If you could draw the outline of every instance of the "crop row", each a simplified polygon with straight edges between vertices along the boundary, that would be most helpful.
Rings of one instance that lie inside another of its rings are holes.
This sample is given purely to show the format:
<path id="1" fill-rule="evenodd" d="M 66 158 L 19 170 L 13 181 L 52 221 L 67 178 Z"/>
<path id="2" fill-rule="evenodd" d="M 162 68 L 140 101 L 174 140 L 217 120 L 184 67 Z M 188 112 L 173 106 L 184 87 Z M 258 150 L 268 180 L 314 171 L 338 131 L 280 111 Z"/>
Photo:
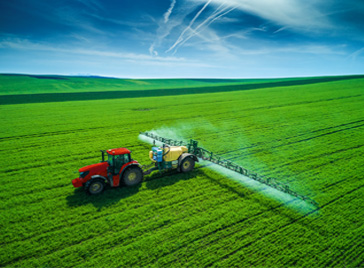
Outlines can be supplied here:
<path id="1" fill-rule="evenodd" d="M 1 208 L 1 243 L 0 266 L 224 266 L 358 266 L 363 262 L 361 221 L 364 212 L 361 208 L 364 185 L 359 174 L 363 174 L 362 111 L 363 98 L 359 96 L 361 80 L 322 84 L 319 90 L 314 86 L 268 89 L 253 91 L 156 98 L 34 104 L 1 106 L 0 120 L 8 127 L 0 129 L 1 161 L 2 159 L 0 192 Z M 302 213 L 258 191 L 252 190 L 202 165 L 190 174 L 167 173 L 162 176 L 151 175 L 139 187 L 108 189 L 100 196 L 88 196 L 81 190 L 75 190 L 70 182 L 78 168 L 100 161 L 99 150 L 123 146 L 132 150 L 133 158 L 147 165 L 150 146 L 138 140 L 138 132 L 153 130 L 167 137 L 199 140 L 203 147 L 232 159 L 250 170 L 277 178 L 319 202 L 320 210 Z M 299 92 L 302 96 L 300 100 L 295 97 Z"/>

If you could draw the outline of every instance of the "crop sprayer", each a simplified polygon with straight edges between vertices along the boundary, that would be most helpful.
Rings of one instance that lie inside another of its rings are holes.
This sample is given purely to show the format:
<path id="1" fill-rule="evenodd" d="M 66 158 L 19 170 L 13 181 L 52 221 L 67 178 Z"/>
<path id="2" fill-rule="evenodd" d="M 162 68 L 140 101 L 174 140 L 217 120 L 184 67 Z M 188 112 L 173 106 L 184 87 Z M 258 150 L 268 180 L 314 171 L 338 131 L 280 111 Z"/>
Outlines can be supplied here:
<path id="1" fill-rule="evenodd" d="M 144 175 L 147 175 L 154 171 L 170 170 L 175 169 L 180 172 L 188 172 L 193 170 L 195 166 L 195 162 L 199 162 L 199 159 L 211 162 L 273 188 L 310 203 L 316 206 L 319 206 L 315 201 L 294 191 L 287 185 L 278 181 L 274 178 L 263 176 L 251 171 L 199 146 L 197 141 L 191 139 L 188 143 L 158 136 L 150 132 L 140 132 L 140 135 L 145 136 L 154 140 L 160 142 L 164 145 L 160 147 L 153 145 L 152 149 L 149 153 L 149 157 L 152 162 L 150 165 L 142 165 L 131 158 L 131 151 L 125 148 L 110 149 L 106 151 L 102 151 L 102 160 L 100 163 L 87 166 L 79 169 L 80 176 L 72 181 L 73 187 L 84 187 L 86 191 L 91 194 L 98 194 L 102 192 L 107 184 L 113 187 L 123 186 L 133 186 L 142 182 Z M 107 160 L 104 158 L 107 154 Z"/>

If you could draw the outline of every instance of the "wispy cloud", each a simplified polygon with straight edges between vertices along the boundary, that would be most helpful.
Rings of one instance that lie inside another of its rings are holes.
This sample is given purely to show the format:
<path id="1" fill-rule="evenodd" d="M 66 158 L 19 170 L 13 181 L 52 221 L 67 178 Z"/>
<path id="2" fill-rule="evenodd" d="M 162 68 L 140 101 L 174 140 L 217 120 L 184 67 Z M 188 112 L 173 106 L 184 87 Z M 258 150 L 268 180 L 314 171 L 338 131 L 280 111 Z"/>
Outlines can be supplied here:
<path id="1" fill-rule="evenodd" d="M 208 0 L 203 6 L 197 13 L 190 22 L 189 24 L 182 32 L 179 36 L 177 40 L 166 52 L 168 52 L 175 48 L 178 44 L 182 42 L 185 39 L 183 39 L 186 32 L 191 29 L 192 26 L 196 20 L 206 8 L 212 0 Z"/>
<path id="2" fill-rule="evenodd" d="M 230 0 L 229 4 L 237 9 L 247 13 L 254 14 L 262 18 L 275 23 L 278 25 L 290 27 L 302 30 L 311 30 L 331 27 L 330 23 L 324 13 L 320 9 L 320 5 L 323 1 L 311 0 L 302 1 L 300 0 L 277 0 L 273 1 L 269 0 L 257 0 L 253 1 L 247 0 Z M 225 0 L 213 0 L 212 4 L 220 5 L 226 2 Z"/>
<path id="3" fill-rule="evenodd" d="M 179 5 L 175 11 L 177 4 L 176 0 L 172 0 L 171 4 L 167 11 L 163 14 L 163 23 L 160 23 L 155 41 L 149 46 L 149 51 L 151 55 L 158 55 L 157 49 L 163 49 L 167 43 L 173 42 L 164 50 L 167 53 L 173 51 L 173 54 L 189 40 L 195 36 L 201 37 L 201 33 L 209 27 L 212 23 L 230 13 L 236 7 L 232 7 L 227 3 L 222 3 L 216 7 L 212 7 L 208 12 L 207 9 L 214 0 L 208 0 L 200 4 L 199 1 L 195 1 L 189 2 L 185 0 L 180 0 Z M 172 33 L 175 33 L 180 31 L 173 41 Z M 192 19 L 187 20 L 187 17 L 193 14 Z M 166 42 L 167 37 L 168 41 Z"/>
<path id="4" fill-rule="evenodd" d="M 74 46 L 78 48 L 70 47 L 58 47 L 51 45 L 40 43 L 36 43 L 25 39 L 14 38 L 0 41 L 0 48 L 7 48 L 25 51 L 47 51 L 63 53 L 68 54 L 70 53 L 75 54 L 90 55 L 97 56 L 118 58 L 122 59 L 137 60 L 146 60 L 164 62 L 184 62 L 187 60 L 185 58 L 181 57 L 167 56 L 169 57 L 154 57 L 147 54 L 143 54 L 115 52 L 108 50 L 100 50 L 80 48 L 78 46 Z"/>
<path id="5" fill-rule="evenodd" d="M 166 42 L 166 38 L 172 38 L 169 36 L 174 35 L 175 31 L 179 31 L 180 27 L 184 25 L 184 21 L 187 16 L 196 9 L 200 5 L 197 3 L 192 3 L 188 5 L 185 4 L 185 0 L 181 0 L 178 2 L 176 1 L 171 3 L 171 5 L 167 11 L 163 14 L 163 20 L 158 20 L 158 26 L 157 33 L 153 42 L 149 47 L 149 51 L 151 55 L 159 55 L 158 50 L 165 48 L 165 44 L 170 42 Z M 173 6 L 173 9 L 170 8 Z M 168 17 L 168 20 L 165 19 Z"/>
<path id="6" fill-rule="evenodd" d="M 269 76 L 276 75 L 300 74 L 300 70 L 307 69 L 307 73 L 354 72 L 363 71 L 364 39 L 364 2 L 356 0 L 215 0 L 191 0 L 125 1 L 103 0 L 47 1 L 22 1 L 22 6 L 16 1 L 0 1 L 0 19 L 3 31 L 0 35 L 0 58 L 3 63 L 0 69 L 7 71 L 12 67 L 44 70 L 62 68 L 67 71 L 78 68 L 82 72 L 98 69 L 112 72 L 116 70 L 121 73 L 145 73 L 157 77 L 169 73 L 170 76 L 232 76 L 263 75 L 261 68 L 268 70 Z M 203 69 L 214 67 L 215 73 Z"/>
<path id="7" fill-rule="evenodd" d="M 172 0 L 171 4 L 167 11 L 165 12 L 163 16 L 164 18 L 164 23 L 167 23 L 172 12 L 175 6 L 176 2 L 176 0 Z"/>
<path id="8" fill-rule="evenodd" d="M 41 52 L 52 52 L 55 56 L 56 54 L 67 55 L 75 55 L 75 59 L 79 56 L 83 55 L 103 58 L 106 63 L 108 59 L 115 61 L 116 60 L 121 60 L 120 63 L 125 62 L 136 64 L 142 66 L 148 65 L 151 66 L 191 67 L 198 68 L 215 68 L 215 66 L 211 64 L 189 59 L 183 57 L 165 56 L 167 57 L 154 56 L 147 54 L 141 54 L 126 52 L 118 52 L 105 49 L 91 49 L 74 46 L 78 48 L 68 47 L 58 47 L 51 45 L 40 43 L 35 43 L 29 40 L 14 38 L 10 38 L 6 40 L 0 41 L 0 49 L 7 49 L 18 50 L 24 52 L 32 52 L 36 51 Z"/>
<path id="9" fill-rule="evenodd" d="M 174 48 L 176 53 L 178 47 L 182 46 L 184 44 L 193 37 L 197 35 L 207 28 L 207 27 L 215 21 L 226 15 L 235 9 L 235 7 L 230 8 L 226 7 L 220 10 L 221 7 L 220 7 L 214 11 L 211 15 L 196 27 L 194 29 L 190 28 L 190 31 L 188 35 L 182 40 L 176 44 L 170 48 L 167 52 Z"/>
<path id="10" fill-rule="evenodd" d="M 249 49 L 233 46 L 230 47 L 236 52 L 236 54 L 248 56 L 267 55 L 285 55 L 292 54 L 313 55 L 317 56 L 328 55 L 339 55 L 344 56 L 348 54 L 342 45 L 338 45 L 334 47 L 329 45 L 309 44 L 304 44 L 300 45 L 292 45 L 272 46 L 274 45 L 268 46 L 264 46 L 257 48 L 253 48 Z"/>
<path id="11" fill-rule="evenodd" d="M 333 26 L 328 17 L 320 8 L 324 0 L 309 0 L 305 1 L 295 0 L 278 0 L 274 1 L 268 0 L 257 0 L 253 1 L 247 0 L 180 0 L 180 4 L 185 6 L 194 5 L 196 12 L 174 40 L 165 51 L 166 53 L 171 52 L 174 54 L 192 38 L 196 36 L 202 38 L 202 32 L 207 30 L 213 23 L 219 20 L 222 23 L 229 23 L 228 14 L 235 10 L 242 12 L 241 18 L 244 18 L 244 14 L 250 14 L 261 18 L 277 28 L 274 32 L 276 34 L 286 30 L 296 32 L 301 34 L 306 32 L 313 33 L 331 29 Z M 167 44 L 166 37 L 169 36 L 172 30 L 177 31 L 176 24 L 172 23 L 176 18 L 171 14 L 176 2 L 173 0 L 170 7 L 164 14 L 164 22 L 169 24 L 162 28 L 167 29 L 163 34 L 158 33 L 157 41 L 150 46 L 150 54 L 157 54 L 155 49 Z M 230 18 L 230 21 L 237 23 L 236 18 Z M 184 21 L 179 19 L 179 25 Z M 242 25 L 244 29 L 244 21 L 241 21 Z M 258 24 L 255 28 L 261 28 Z M 210 41 L 215 42 L 216 38 Z M 204 42 L 208 41 L 205 37 Z M 168 42 L 172 39 L 169 37 Z M 246 27 L 252 28 L 247 25 Z"/>

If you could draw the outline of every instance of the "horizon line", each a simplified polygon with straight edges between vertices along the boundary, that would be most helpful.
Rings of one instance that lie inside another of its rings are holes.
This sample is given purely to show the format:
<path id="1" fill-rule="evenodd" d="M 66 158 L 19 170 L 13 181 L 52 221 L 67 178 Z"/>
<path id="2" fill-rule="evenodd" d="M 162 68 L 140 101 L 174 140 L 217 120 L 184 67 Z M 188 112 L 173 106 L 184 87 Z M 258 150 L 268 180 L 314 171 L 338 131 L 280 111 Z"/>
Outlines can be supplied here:
<path id="1" fill-rule="evenodd" d="M 364 73 L 336 74 L 309 75 L 295 76 L 258 77 L 142 77 L 144 76 L 136 77 L 123 77 L 103 75 L 88 74 L 82 75 L 84 74 L 62 74 L 42 73 L 36 74 L 38 73 L 9 73 L 0 73 L 0 75 L 17 76 L 25 76 L 34 77 L 38 76 L 51 77 L 49 76 L 58 77 L 71 77 L 90 78 L 113 79 L 123 79 L 132 80 L 143 79 L 154 80 L 161 79 L 165 80 L 172 79 L 188 80 L 193 79 L 206 79 L 227 80 L 225 79 L 232 80 L 237 80 L 266 79 L 286 79 L 293 78 L 313 78 L 343 76 L 359 76 L 364 75 Z"/>

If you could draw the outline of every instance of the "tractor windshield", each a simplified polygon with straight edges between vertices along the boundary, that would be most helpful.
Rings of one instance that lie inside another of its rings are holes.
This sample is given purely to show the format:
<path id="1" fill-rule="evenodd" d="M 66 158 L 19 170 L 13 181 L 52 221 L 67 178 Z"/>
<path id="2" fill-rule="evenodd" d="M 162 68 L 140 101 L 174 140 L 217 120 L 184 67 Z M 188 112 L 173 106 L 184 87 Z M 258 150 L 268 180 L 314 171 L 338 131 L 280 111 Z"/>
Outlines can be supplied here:
<path id="1" fill-rule="evenodd" d="M 130 154 L 118 155 L 114 155 L 108 154 L 108 163 L 109 165 L 112 169 L 115 174 L 118 174 L 122 166 L 127 163 L 130 162 Z"/>

